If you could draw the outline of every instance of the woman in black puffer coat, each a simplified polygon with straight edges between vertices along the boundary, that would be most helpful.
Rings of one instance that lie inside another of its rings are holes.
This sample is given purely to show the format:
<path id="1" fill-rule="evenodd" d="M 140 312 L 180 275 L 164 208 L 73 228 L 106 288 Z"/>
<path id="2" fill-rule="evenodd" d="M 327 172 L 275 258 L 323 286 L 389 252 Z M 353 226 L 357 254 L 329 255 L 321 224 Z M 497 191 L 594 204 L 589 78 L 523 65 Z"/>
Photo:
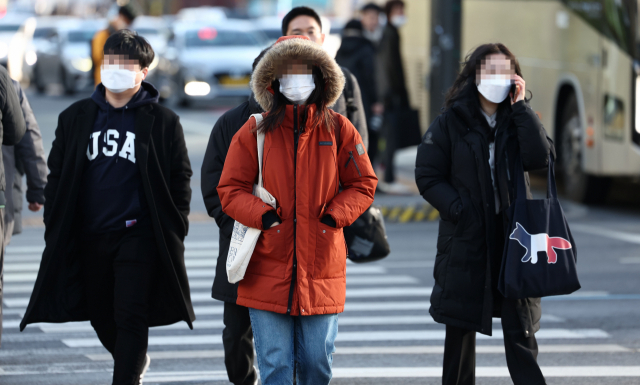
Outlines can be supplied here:
<path id="1" fill-rule="evenodd" d="M 553 145 L 540 121 L 525 99 L 525 84 L 516 57 L 503 44 L 485 44 L 468 56 L 464 68 L 447 94 L 443 113 L 434 120 L 419 146 L 416 163 L 416 181 L 422 196 L 441 213 L 434 274 L 435 283 L 432 295 L 430 313 L 436 322 L 447 324 L 445 347 L 443 384 L 474 385 L 476 332 L 492 336 L 492 317 L 501 317 L 508 367 L 515 384 L 546 384 L 536 360 L 538 351 L 535 334 L 539 329 L 541 311 L 539 298 L 513 300 L 504 298 L 497 289 L 498 279 L 509 220 L 504 212 L 515 197 L 515 161 L 521 157 L 525 171 L 547 168 L 550 153 L 554 153 Z M 530 198 L 528 175 L 526 171 L 527 194 Z"/>

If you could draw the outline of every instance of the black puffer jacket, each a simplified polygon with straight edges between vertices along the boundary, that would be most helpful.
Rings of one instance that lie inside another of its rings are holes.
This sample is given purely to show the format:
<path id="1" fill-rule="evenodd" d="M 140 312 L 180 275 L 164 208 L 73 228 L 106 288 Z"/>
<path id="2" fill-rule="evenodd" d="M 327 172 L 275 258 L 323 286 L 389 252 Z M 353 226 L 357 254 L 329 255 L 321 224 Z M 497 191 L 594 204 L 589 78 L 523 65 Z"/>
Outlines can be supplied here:
<path id="1" fill-rule="evenodd" d="M 372 117 L 371 106 L 378 101 L 378 95 L 376 69 L 376 49 L 371 41 L 361 36 L 350 36 L 348 37 L 343 37 L 341 45 L 336 55 L 336 61 L 339 65 L 347 68 L 355 77 L 360 88 L 362 97 L 362 102 L 367 120 Z"/>
<path id="2" fill-rule="evenodd" d="M 458 102 L 434 120 L 419 146 L 416 164 L 416 181 L 422 196 L 441 213 L 434 274 L 435 283 L 431 299 L 430 313 L 437 322 L 472 330 L 488 335 L 492 333 L 491 317 L 500 315 L 494 312 L 493 288 L 498 278 L 491 276 L 492 259 L 500 261 L 503 245 L 495 245 L 496 211 L 489 159 L 489 143 L 492 132 L 481 113 L 476 99 L 465 103 Z M 535 113 L 523 100 L 511 106 L 505 103 L 499 108 L 495 136 L 495 170 L 500 201 L 499 209 L 502 214 L 514 198 L 515 190 L 514 176 L 516 159 L 520 153 L 526 171 L 546 168 L 550 151 L 554 151 L 552 142 Z M 518 311 L 526 337 L 539 330 L 540 299 L 524 299 L 518 301 Z M 528 176 L 525 172 L 529 198 Z M 502 215 L 503 222 L 509 221 Z"/>
<path id="3" fill-rule="evenodd" d="M 218 119 L 213 128 L 210 137 L 203 161 L 201 172 L 201 189 L 205 205 L 209 215 L 214 218 L 219 228 L 219 248 L 216 268 L 216 272 L 212 289 L 212 297 L 217 300 L 234 303 L 236 302 L 238 285 L 229 283 L 226 271 L 226 261 L 234 224 L 234 220 L 223 212 L 217 190 L 227 153 L 233 137 L 246 122 L 252 114 L 261 113 L 262 109 L 251 95 L 249 100 L 226 112 Z"/>

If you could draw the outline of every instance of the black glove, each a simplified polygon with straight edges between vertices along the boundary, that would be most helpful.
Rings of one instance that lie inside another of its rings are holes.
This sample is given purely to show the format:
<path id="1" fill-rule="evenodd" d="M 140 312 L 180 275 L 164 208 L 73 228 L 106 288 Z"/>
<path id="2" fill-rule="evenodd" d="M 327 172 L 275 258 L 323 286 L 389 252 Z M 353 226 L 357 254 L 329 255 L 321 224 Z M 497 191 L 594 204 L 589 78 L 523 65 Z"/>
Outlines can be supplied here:
<path id="1" fill-rule="evenodd" d="M 324 215 L 322 219 L 321 218 L 321 223 L 322 223 L 330 227 L 336 228 L 337 224 L 335 220 L 329 215 Z"/>
<path id="2" fill-rule="evenodd" d="M 280 218 L 274 210 L 269 211 L 262 215 L 263 230 L 268 230 L 273 224 L 277 222 L 281 222 Z"/>

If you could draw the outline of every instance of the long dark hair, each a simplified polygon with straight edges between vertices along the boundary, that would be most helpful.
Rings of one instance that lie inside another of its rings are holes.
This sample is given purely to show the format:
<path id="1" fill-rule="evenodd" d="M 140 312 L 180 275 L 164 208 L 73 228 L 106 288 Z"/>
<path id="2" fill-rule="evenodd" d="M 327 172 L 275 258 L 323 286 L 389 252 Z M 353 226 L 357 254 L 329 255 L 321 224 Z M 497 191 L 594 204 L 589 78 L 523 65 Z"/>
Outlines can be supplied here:
<path id="1" fill-rule="evenodd" d="M 324 78 L 320 69 L 314 64 L 312 71 L 315 87 L 303 107 L 304 109 L 300 121 L 300 127 L 304 130 L 309 122 L 309 127 L 324 126 L 330 132 L 333 128 L 333 118 L 326 104 L 326 99 L 324 98 L 325 86 Z M 275 79 L 271 84 L 274 100 L 271 109 L 257 129 L 261 129 L 268 133 L 273 131 L 283 123 L 286 113 L 286 105 L 293 104 L 279 91 L 280 85 L 279 80 Z M 311 104 L 316 106 L 315 112 L 310 118 L 308 115 L 308 108 Z"/>
<path id="2" fill-rule="evenodd" d="M 491 54 L 504 54 L 514 65 L 515 73 L 522 77 L 522 73 L 517 59 L 513 53 L 504 45 L 500 43 L 490 43 L 481 45 L 475 49 L 472 53 L 466 56 L 462 71 L 458 75 L 454 83 L 449 89 L 445 95 L 444 110 L 448 110 L 456 101 L 473 98 L 475 102 L 478 98 L 478 93 L 476 85 L 476 75 L 482 59 Z M 509 97 L 501 103 L 509 103 Z"/>

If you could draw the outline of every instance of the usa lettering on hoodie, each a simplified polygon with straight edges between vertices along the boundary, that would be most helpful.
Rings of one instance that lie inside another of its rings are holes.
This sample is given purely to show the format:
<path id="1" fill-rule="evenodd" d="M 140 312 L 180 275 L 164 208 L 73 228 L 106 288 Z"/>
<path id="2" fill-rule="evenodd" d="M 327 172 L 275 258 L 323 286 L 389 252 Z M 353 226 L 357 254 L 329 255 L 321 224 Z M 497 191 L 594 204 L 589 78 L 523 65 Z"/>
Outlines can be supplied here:
<path id="1" fill-rule="evenodd" d="M 98 106 L 98 111 L 88 143 L 79 203 L 84 231 L 93 234 L 122 230 L 128 227 L 142 225 L 148 219 L 148 209 L 136 157 L 136 113 L 138 108 L 144 105 L 158 102 L 159 94 L 151 84 L 143 82 L 139 92 L 122 108 L 114 108 L 106 101 L 104 87 L 100 84 L 93 93 L 92 99 Z"/>

